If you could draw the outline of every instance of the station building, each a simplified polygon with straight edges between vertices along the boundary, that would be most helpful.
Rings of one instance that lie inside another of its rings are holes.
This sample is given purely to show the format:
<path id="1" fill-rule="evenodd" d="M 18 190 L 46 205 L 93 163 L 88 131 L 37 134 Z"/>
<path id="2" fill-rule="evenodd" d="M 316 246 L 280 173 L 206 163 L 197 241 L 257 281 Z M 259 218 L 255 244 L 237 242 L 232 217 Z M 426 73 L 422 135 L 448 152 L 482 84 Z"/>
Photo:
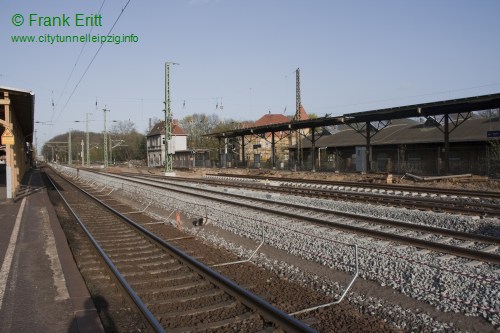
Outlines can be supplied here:
<path id="1" fill-rule="evenodd" d="M 500 93 L 409 105 L 340 115 L 309 119 L 293 119 L 287 122 L 242 128 L 207 134 L 219 140 L 219 149 L 234 155 L 233 159 L 239 159 L 235 166 L 297 170 L 324 170 L 348 172 L 375 172 L 433 174 L 473 173 L 483 175 L 500 176 Z M 270 146 L 271 157 L 268 163 L 254 163 L 258 159 L 262 159 L 262 146 L 254 145 L 253 163 L 251 163 L 252 154 L 248 153 L 247 143 L 258 138 Z M 282 137 L 299 138 L 287 148 L 289 159 L 280 160 L 279 144 Z M 237 152 L 227 150 L 228 141 L 240 146 Z M 219 165 L 224 166 L 222 153 Z M 255 152 L 256 148 L 261 148 L 260 152 Z M 223 156 L 226 160 L 232 157 Z"/>
<path id="2" fill-rule="evenodd" d="M 444 173 L 444 148 L 442 126 L 423 118 L 395 119 L 387 126 L 372 135 L 368 161 L 371 172 L 393 173 L 398 174 L 411 173 L 429 175 L 438 175 Z M 488 133 L 493 133 L 500 130 L 500 121 L 498 115 L 498 110 L 492 110 L 491 116 L 487 117 L 474 116 L 461 124 L 450 133 L 449 140 L 449 173 L 453 174 L 470 173 L 481 175 L 500 175 L 500 141 L 495 137 L 488 137 Z M 353 128 L 343 125 L 330 127 L 331 133 L 320 137 L 316 143 L 316 153 L 312 156 L 311 140 L 303 139 L 304 168 L 311 168 L 314 159 L 320 171 L 362 172 L 366 171 L 366 153 L 365 138 Z"/>
<path id="3" fill-rule="evenodd" d="M 211 167 L 212 165 L 210 158 L 208 149 L 188 149 L 187 144 L 187 135 L 184 130 L 180 126 L 177 120 L 174 120 L 172 127 L 172 143 L 171 143 L 174 153 L 172 163 L 174 168 L 179 169 L 191 169 L 197 167 Z M 163 167 L 165 162 L 165 132 L 164 121 L 160 121 L 153 126 L 147 135 L 147 167 Z"/>
<path id="4" fill-rule="evenodd" d="M 270 131 L 248 136 L 244 139 L 238 138 L 227 138 L 224 143 L 224 149 L 221 149 L 221 167 L 248 167 L 252 168 L 269 167 L 274 163 L 283 166 L 289 163 L 290 152 L 290 148 L 296 145 L 301 136 L 309 134 L 310 130 L 306 128 L 301 130 L 300 135 L 294 135 L 288 131 Z M 245 122 L 243 128 L 251 128 L 255 127 L 262 128 L 271 127 L 275 125 L 283 124 L 287 124 L 294 119 L 283 114 L 273 114 L 269 112 L 254 122 Z M 302 105 L 299 108 L 299 120 L 308 120 L 309 116 Z M 238 158 L 244 153 L 244 159 Z"/>
<path id="5" fill-rule="evenodd" d="M 31 167 L 33 162 L 34 112 L 34 93 L 30 91 L 0 86 L 0 194 L 0 199 L 13 198 L 21 183 L 22 178 Z"/>
<path id="6" fill-rule="evenodd" d="M 147 167 L 159 167 L 164 166 L 165 160 L 165 130 L 164 121 L 160 121 L 153 126 L 146 136 L 147 152 Z M 179 125 L 177 120 L 174 120 L 172 126 L 172 135 L 171 144 L 175 155 L 179 151 L 183 151 L 187 150 L 187 135 L 183 129 Z"/>

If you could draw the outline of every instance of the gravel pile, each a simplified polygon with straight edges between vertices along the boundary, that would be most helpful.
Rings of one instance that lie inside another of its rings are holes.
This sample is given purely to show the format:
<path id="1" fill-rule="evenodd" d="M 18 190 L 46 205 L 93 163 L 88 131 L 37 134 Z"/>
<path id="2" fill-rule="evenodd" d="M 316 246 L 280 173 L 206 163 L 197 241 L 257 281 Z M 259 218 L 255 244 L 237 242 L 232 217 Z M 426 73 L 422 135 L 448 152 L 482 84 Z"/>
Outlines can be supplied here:
<path id="1" fill-rule="evenodd" d="M 165 190 L 161 191 L 146 185 L 141 185 L 123 180 L 110 179 L 103 175 L 88 174 L 80 170 L 80 177 L 94 180 L 99 189 L 106 185 L 102 192 L 107 193 L 112 189 L 137 201 L 170 211 L 175 208 L 195 216 L 209 216 L 209 220 L 213 225 L 241 236 L 261 241 L 261 228 L 264 228 L 266 244 L 311 261 L 339 270 L 352 272 L 354 261 L 353 244 L 358 244 L 360 277 L 378 282 L 381 286 L 389 286 L 407 295 L 427 302 L 444 311 L 462 312 L 471 316 L 481 316 L 490 321 L 495 328 L 500 328 L 500 289 L 499 268 L 484 264 L 476 267 L 463 265 L 468 261 L 455 258 L 444 260 L 435 254 L 427 254 L 407 246 L 401 246 L 339 231 L 266 214 L 259 214 L 254 210 L 224 206 L 202 199 Z M 239 191 L 243 194 L 319 207 L 436 226 L 465 231 L 487 234 L 490 229 L 498 238 L 499 221 L 492 219 L 479 220 L 468 217 L 358 204 L 354 203 L 317 200 L 248 191 Z M 451 325 L 435 322 L 425 314 L 389 305 L 380 300 L 367 298 L 362 295 L 349 294 L 349 300 L 359 305 L 364 312 L 378 314 L 406 331 L 427 330 L 452 330 Z M 259 264 L 316 285 L 328 295 L 340 295 L 342 288 L 332 281 L 319 281 L 310 276 L 302 276 L 291 267 L 282 267 L 278 262 L 267 262 L 264 256 L 260 255 L 257 260 Z M 228 247 L 246 258 L 246 250 L 228 243 Z M 76 175 L 70 168 L 68 174 Z M 216 238 L 218 244 L 224 241 Z"/>

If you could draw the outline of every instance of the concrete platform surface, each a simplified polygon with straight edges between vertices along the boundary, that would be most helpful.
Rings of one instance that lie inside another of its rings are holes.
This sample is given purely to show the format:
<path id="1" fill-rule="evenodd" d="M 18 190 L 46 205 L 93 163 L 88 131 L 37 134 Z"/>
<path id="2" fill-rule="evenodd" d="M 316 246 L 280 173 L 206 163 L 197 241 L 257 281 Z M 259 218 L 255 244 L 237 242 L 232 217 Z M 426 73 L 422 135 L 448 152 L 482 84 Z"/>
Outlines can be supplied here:
<path id="1" fill-rule="evenodd" d="M 0 204 L 0 332 L 53 332 L 58 333 L 105 332 L 85 284 L 77 268 L 54 210 L 49 200 L 46 190 L 42 189 L 34 192 L 15 202 L 1 198 Z M 39 170 L 34 169 L 25 177 L 24 184 L 36 188 L 44 187 Z"/>

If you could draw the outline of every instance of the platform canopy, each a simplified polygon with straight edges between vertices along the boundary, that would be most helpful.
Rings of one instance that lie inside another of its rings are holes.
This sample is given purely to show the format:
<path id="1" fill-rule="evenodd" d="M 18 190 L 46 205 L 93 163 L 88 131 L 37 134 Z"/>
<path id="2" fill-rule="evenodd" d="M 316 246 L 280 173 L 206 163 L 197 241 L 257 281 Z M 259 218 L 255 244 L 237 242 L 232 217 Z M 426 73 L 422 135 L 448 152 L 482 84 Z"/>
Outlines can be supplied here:
<path id="1" fill-rule="evenodd" d="M 0 131 L 1 135 L 0 140 L 0 156 L 6 161 L 0 178 L 5 178 L 5 192 L 8 199 L 13 198 L 22 178 L 32 165 L 34 121 L 34 93 L 30 91 L 0 86 Z M 2 173 L 5 172 L 5 177 Z"/>
<path id="2" fill-rule="evenodd" d="M 16 125 L 19 127 L 26 141 L 31 142 L 33 141 L 34 122 L 34 103 L 35 97 L 32 91 L 23 90 L 15 88 L 0 86 L 0 106 L 2 103 L 1 101 L 4 97 L 5 93 L 7 93 L 10 100 L 10 106 L 17 119 Z M 4 123 L 4 119 L 0 119 L 0 125 L 7 127 L 11 127 L 11 125 Z"/>
<path id="3" fill-rule="evenodd" d="M 493 109 L 500 107 L 500 93 L 493 94 L 457 99 L 433 102 L 398 107 L 375 110 L 356 113 L 345 114 L 344 116 L 347 122 L 351 123 L 371 121 L 377 121 L 418 117 L 424 117 L 458 113 L 479 111 Z"/>
<path id="4" fill-rule="evenodd" d="M 256 134 L 313 128 L 343 124 L 364 123 L 374 121 L 381 121 L 407 118 L 437 116 L 439 115 L 478 111 L 499 108 L 500 106 L 500 93 L 487 95 L 426 103 L 382 109 L 346 114 L 342 116 L 330 117 L 329 116 L 301 121 L 292 121 L 284 123 L 238 129 L 228 131 L 206 134 L 210 136 L 218 138 L 237 137 Z"/>

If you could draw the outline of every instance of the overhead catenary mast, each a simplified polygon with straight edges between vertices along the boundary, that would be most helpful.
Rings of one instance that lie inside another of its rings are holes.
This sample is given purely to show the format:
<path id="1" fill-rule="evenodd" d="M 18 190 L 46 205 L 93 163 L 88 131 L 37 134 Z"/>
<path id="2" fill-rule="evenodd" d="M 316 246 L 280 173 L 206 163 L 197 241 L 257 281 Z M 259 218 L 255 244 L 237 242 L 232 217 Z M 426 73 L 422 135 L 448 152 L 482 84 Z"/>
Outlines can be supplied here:
<path id="1" fill-rule="evenodd" d="M 300 79 L 300 68 L 296 68 L 296 112 L 294 118 L 295 121 L 300 121 L 301 119 L 300 110 L 301 106 L 301 102 Z M 302 166 L 302 150 L 301 131 L 299 128 L 296 132 L 296 164 L 297 162 L 301 168 Z"/>
<path id="2" fill-rule="evenodd" d="M 174 153 L 173 149 L 173 145 L 171 145 L 172 133 L 172 118 L 170 94 L 170 65 L 179 65 L 178 63 L 170 62 L 166 62 L 165 65 L 165 111 L 165 143 L 164 141 L 165 149 L 165 176 L 174 176 L 173 167 L 173 160 L 172 156 Z"/>
<path id="3" fill-rule="evenodd" d="M 72 142 L 71 138 L 72 130 L 71 127 L 68 132 L 68 165 L 72 165 Z"/>
<path id="4" fill-rule="evenodd" d="M 89 169 L 90 165 L 90 155 L 89 136 L 89 123 L 88 125 L 89 120 L 88 118 L 89 114 L 91 115 L 92 113 L 86 113 L 86 165 Z M 83 160 L 83 156 L 82 159 L 82 166 L 84 165 Z M 96 111 L 97 109 L 97 100 L 96 102 Z M 83 147 L 82 149 L 82 155 L 83 153 Z"/>
<path id="5" fill-rule="evenodd" d="M 103 109 L 104 117 L 104 168 L 107 168 L 108 166 L 108 142 L 106 124 L 106 112 L 109 112 L 110 110 L 105 108 Z"/>

